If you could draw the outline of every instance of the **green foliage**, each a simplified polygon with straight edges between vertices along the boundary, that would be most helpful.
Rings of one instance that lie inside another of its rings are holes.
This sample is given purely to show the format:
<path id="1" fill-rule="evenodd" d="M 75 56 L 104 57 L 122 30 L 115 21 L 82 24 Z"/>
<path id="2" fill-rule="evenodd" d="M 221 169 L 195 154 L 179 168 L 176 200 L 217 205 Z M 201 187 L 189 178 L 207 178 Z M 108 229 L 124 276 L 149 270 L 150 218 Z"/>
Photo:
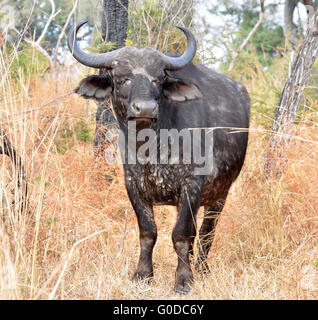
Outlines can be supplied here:
<path id="1" fill-rule="evenodd" d="M 101 42 L 101 43 L 97 45 L 97 52 L 100 53 L 107 52 L 112 50 L 116 48 L 116 43 L 114 42 L 110 42 L 111 41 L 107 42 Z"/>
<path id="2" fill-rule="evenodd" d="M 246 50 L 236 59 L 235 67 L 231 73 L 232 77 L 242 82 L 248 89 L 251 100 L 251 117 L 252 121 L 270 131 L 272 125 L 274 113 L 284 85 L 288 75 L 289 58 L 288 56 L 282 57 L 278 56 L 273 59 L 271 65 L 265 69 L 260 61 L 256 50 L 251 43 Z"/>
<path id="3" fill-rule="evenodd" d="M 259 19 L 260 8 L 259 1 L 255 0 L 251 0 L 240 3 L 224 0 L 223 0 L 211 8 L 211 14 L 220 15 L 226 18 L 233 31 L 232 33 L 234 37 L 232 45 L 234 49 L 237 49 L 247 36 L 256 24 Z M 273 2 L 271 5 L 266 7 L 266 12 L 265 19 L 261 25 L 258 28 L 250 40 L 251 43 L 255 49 L 259 60 L 263 66 L 269 66 L 273 60 L 279 53 L 278 47 L 283 46 L 284 42 L 284 38 L 283 29 L 281 25 L 275 22 L 272 18 L 278 5 Z M 230 55 L 228 55 L 225 65 L 230 65 Z M 248 46 L 243 51 L 249 51 Z M 240 52 L 240 55 L 245 53 Z"/>
<path id="4" fill-rule="evenodd" d="M 21 32 L 23 31 L 26 37 L 31 38 L 36 40 L 41 34 L 50 15 L 52 10 L 51 5 L 49 0 L 10 0 L 9 3 L 14 9 L 18 17 L 16 20 L 16 29 Z M 51 56 L 55 48 L 63 27 L 75 3 L 75 0 L 54 0 L 55 6 L 55 11 L 59 11 L 50 24 L 41 45 Z M 99 21 L 100 8 L 98 5 L 98 0 L 88 0 L 84 1 L 79 1 L 76 11 L 76 20 L 78 21 L 83 18 L 88 19 L 91 21 L 96 21 L 96 16 L 98 16 L 98 23 Z M 12 41 L 17 40 L 17 33 L 12 31 L 11 39 Z M 62 40 L 61 45 L 66 47 L 66 36 Z M 28 26 L 25 30 L 26 24 Z"/>
<path id="5" fill-rule="evenodd" d="M 43 73 L 44 70 L 48 67 L 49 63 L 46 57 L 42 55 L 39 51 L 33 48 L 28 44 L 23 44 L 22 48 L 18 52 L 13 61 L 10 68 L 11 73 L 11 77 L 16 80 L 21 76 L 25 78 L 33 78 L 39 74 Z M 8 52 L 12 51 L 9 46 Z"/>
<path id="6" fill-rule="evenodd" d="M 52 225 L 53 223 L 57 223 L 58 221 L 58 217 L 53 217 L 55 218 L 50 218 L 46 219 L 46 222 L 48 226 Z"/>
<path id="7" fill-rule="evenodd" d="M 101 38 L 98 38 L 93 41 L 93 45 L 90 46 L 86 49 L 91 53 L 104 53 L 112 50 L 116 48 L 116 43 L 114 42 L 103 42 Z"/>
<path id="8" fill-rule="evenodd" d="M 257 51 L 258 57 L 263 66 L 270 65 L 272 59 L 277 53 L 277 47 L 281 45 L 284 38 L 283 29 L 282 27 L 272 22 L 265 20 L 260 26 L 255 33 L 251 39 L 251 42 Z M 254 8 L 248 9 L 243 6 L 243 10 L 241 23 L 239 27 L 239 36 L 235 39 L 234 44 L 237 48 L 241 44 L 248 35 L 257 22 L 259 18 L 259 8 Z"/>
<path id="9" fill-rule="evenodd" d="M 146 12 L 149 12 L 149 16 L 152 18 L 152 22 L 156 22 L 160 19 L 161 13 L 161 9 L 158 1 L 154 1 L 154 4 L 149 1 L 145 1 L 141 6 L 132 6 L 130 2 L 129 12 L 129 16 L 127 32 L 127 41 L 134 45 L 141 46 L 139 47 L 152 46 L 149 42 L 149 31 L 147 28 L 144 17 Z M 153 32 L 155 27 L 156 23 L 152 23 L 149 21 L 147 21 L 150 27 L 151 32 Z M 137 36 L 136 28 L 139 31 Z"/>
<path id="10" fill-rule="evenodd" d="M 80 142 L 90 142 L 92 139 L 91 133 L 90 131 L 87 123 L 83 121 L 80 121 L 76 122 L 73 128 L 67 123 L 65 123 L 61 130 L 59 132 L 55 140 L 55 144 L 57 152 L 61 154 L 65 154 L 69 151 L 73 149 L 77 141 Z"/>
<path id="11" fill-rule="evenodd" d="M 182 33 L 175 26 L 179 24 L 182 25 L 187 26 L 191 23 L 193 15 L 193 1 L 183 1 L 177 0 L 165 3 L 158 0 L 130 1 L 129 6 L 128 24 L 126 45 L 129 45 L 143 47 L 150 46 L 164 52 L 175 52 L 178 50 L 183 50 L 186 42 Z"/>
<path id="12" fill-rule="evenodd" d="M 90 131 L 86 122 L 77 122 L 75 126 L 76 139 L 79 141 L 81 141 L 88 142 L 92 140 L 92 138 L 90 134 Z"/>
<path id="13" fill-rule="evenodd" d="M 271 129 L 274 117 L 274 113 L 278 103 L 289 74 L 290 54 L 285 54 L 285 57 L 277 56 L 272 59 L 271 65 L 265 68 L 259 60 L 256 50 L 251 43 L 248 47 L 236 60 L 235 67 L 231 73 L 232 77 L 242 82 L 248 89 L 251 100 L 251 116 L 252 122 L 262 127 L 267 130 Z M 305 118 L 307 123 L 317 123 L 318 115 L 318 90 L 316 84 L 318 80 L 318 60 L 314 66 L 311 77 L 305 91 L 304 98 L 298 112 L 295 124 L 303 123 Z"/>
<path id="14" fill-rule="evenodd" d="M 74 145 L 73 132 L 73 131 L 69 126 L 68 124 L 65 124 L 61 131 L 59 133 L 56 139 L 55 143 L 57 152 L 63 154 L 67 153 L 67 151 L 71 150 Z"/>

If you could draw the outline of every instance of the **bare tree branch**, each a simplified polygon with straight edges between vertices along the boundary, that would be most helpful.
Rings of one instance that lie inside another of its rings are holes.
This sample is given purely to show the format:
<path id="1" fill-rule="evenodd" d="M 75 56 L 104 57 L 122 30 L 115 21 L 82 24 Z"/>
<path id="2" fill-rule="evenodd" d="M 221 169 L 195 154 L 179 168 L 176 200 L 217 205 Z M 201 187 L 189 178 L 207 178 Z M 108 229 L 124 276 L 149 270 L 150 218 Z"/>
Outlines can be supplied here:
<path id="1" fill-rule="evenodd" d="M 258 21 L 250 32 L 246 38 L 239 47 L 237 51 L 233 53 L 233 58 L 230 65 L 228 70 L 229 72 L 232 71 L 233 67 L 234 67 L 235 61 L 239 54 L 245 47 L 249 41 L 255 33 L 259 27 L 262 23 L 264 19 L 265 6 L 264 3 L 265 0 L 260 0 L 261 10 L 259 15 L 259 19 Z"/>
<path id="2" fill-rule="evenodd" d="M 68 16 L 66 21 L 60 34 L 56 45 L 53 57 L 53 62 L 54 66 L 56 65 L 58 50 L 58 49 L 63 38 L 65 34 L 66 29 L 69 23 L 71 18 L 75 11 L 78 5 L 78 1 L 80 0 L 76 0 L 71 11 Z"/>
<path id="3" fill-rule="evenodd" d="M 50 0 L 51 8 L 51 13 L 41 34 L 37 40 L 35 41 L 31 39 L 25 38 L 24 39 L 24 40 L 40 52 L 49 60 L 50 66 L 53 70 L 54 68 L 54 64 L 52 59 L 46 50 L 41 46 L 41 42 L 47 32 L 49 26 L 56 15 L 58 15 L 61 10 L 56 11 L 55 4 L 54 0 Z"/>
<path id="4" fill-rule="evenodd" d="M 31 40 L 27 38 L 24 38 L 24 41 L 28 43 L 36 49 L 46 57 L 49 61 L 51 69 L 55 68 L 54 67 L 52 58 L 50 56 L 46 50 L 36 41 Z"/>

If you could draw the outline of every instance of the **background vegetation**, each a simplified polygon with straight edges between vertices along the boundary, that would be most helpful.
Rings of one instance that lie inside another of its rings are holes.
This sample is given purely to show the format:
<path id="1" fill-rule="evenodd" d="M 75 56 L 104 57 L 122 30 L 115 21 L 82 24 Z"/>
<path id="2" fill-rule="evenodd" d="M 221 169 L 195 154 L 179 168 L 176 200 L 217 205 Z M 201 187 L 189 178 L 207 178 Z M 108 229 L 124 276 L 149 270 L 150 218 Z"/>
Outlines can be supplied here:
<path id="1" fill-rule="evenodd" d="M 96 104 L 73 95 L 72 91 L 84 74 L 93 70 L 81 69 L 74 63 L 62 64 L 64 37 L 61 43 L 61 58 L 53 70 L 47 57 L 31 44 L 24 41 L 24 37 L 35 40 L 40 37 L 50 10 L 50 1 L 36 1 L 31 17 L 27 5 L 32 6 L 32 1 L 9 1 L 20 19 L 14 23 L 16 30 L 1 28 L 0 59 L 0 104 L 1 128 L 6 132 L 22 159 L 25 167 L 29 192 L 28 205 L 21 210 L 21 188 L 18 184 L 18 172 L 7 157 L 0 155 L 0 299 L 162 299 L 179 298 L 173 291 L 174 272 L 177 260 L 171 241 L 171 233 L 176 217 L 175 207 L 156 207 L 155 214 L 159 236 L 154 252 L 155 278 L 152 285 L 130 283 L 130 279 L 138 260 L 139 248 L 137 222 L 125 190 L 121 165 L 108 165 L 101 159 L 94 159 L 92 141 L 94 134 Z M 291 52 L 285 44 L 280 24 L 271 24 L 269 18 L 249 44 L 239 55 L 230 76 L 244 83 L 251 95 L 252 113 L 250 136 L 247 157 L 241 175 L 232 187 L 216 231 L 216 237 L 208 261 L 212 273 L 205 277 L 195 274 L 195 283 L 187 299 L 318 299 L 318 144 L 316 68 L 306 92 L 290 146 L 286 153 L 286 170 L 278 180 L 264 180 L 263 169 L 269 132 L 280 93 L 288 76 Z M 132 44 L 153 45 L 164 50 L 183 49 L 178 44 L 179 31 L 172 31 L 175 21 L 163 21 L 160 36 L 155 27 L 160 24 L 165 1 L 133 2 L 141 7 L 130 8 L 128 40 Z M 62 8 L 40 45 L 51 57 L 58 41 L 59 32 L 72 9 L 73 1 L 55 1 L 56 9 Z M 257 7 L 238 7 L 229 13 L 238 28 L 231 43 L 234 49 L 252 26 Z M 199 54 L 208 45 L 203 43 L 202 25 L 195 16 L 186 22 L 193 27 L 199 40 Z M 229 53 L 224 49 L 224 58 L 216 65 L 225 72 L 229 63 Z M 96 3 L 88 10 L 80 6 L 75 16 L 86 15 L 99 8 Z M 198 10 L 190 11 L 200 4 L 191 2 L 189 17 Z M 92 39 L 99 39 L 98 24 Z M 187 16 L 184 10 L 180 10 L 179 20 Z M 216 61 L 213 51 L 206 61 Z M 26 34 L 21 32 L 30 17 Z M 150 24 L 153 29 L 151 39 L 147 30 Z M 198 227 L 203 219 L 201 210 L 198 217 Z M 139 41 L 133 31 L 133 23 L 138 31 Z M 211 43 L 222 45 L 217 36 Z M 223 15 L 214 5 L 213 12 Z"/>

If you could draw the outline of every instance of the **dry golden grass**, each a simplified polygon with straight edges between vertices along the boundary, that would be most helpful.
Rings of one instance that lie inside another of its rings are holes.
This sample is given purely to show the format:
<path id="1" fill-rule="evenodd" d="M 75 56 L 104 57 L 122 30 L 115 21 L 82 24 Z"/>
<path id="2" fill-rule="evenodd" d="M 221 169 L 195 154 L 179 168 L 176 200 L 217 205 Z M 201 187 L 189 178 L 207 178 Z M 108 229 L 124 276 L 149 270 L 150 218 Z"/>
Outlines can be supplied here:
<path id="1" fill-rule="evenodd" d="M 31 81 L 21 77 L 16 84 L 9 77 L 7 65 L 1 57 L 0 109 L 2 126 L 21 155 L 26 168 L 29 187 L 29 207 L 20 214 L 18 204 L 12 205 L 12 200 L 19 197 L 15 171 L 6 157 L 0 155 L 0 198 L 1 223 L 0 228 L 0 299 L 228 299 L 318 299 L 318 199 L 318 126 L 310 121 L 310 115 L 297 128 L 297 132 L 286 155 L 288 163 L 285 174 L 278 180 L 266 181 L 262 178 L 267 135 L 252 123 L 252 128 L 260 131 L 251 132 L 246 162 L 239 178 L 232 187 L 216 230 L 216 238 L 208 259 L 212 274 L 203 277 L 196 273 L 192 291 L 187 297 L 176 296 L 173 289 L 176 255 L 172 247 L 171 234 L 176 216 L 175 207 L 158 207 L 155 211 L 159 234 L 154 253 L 155 278 L 152 285 L 131 283 L 130 279 L 137 264 L 139 252 L 138 230 L 135 216 L 125 190 L 121 165 L 109 166 L 94 160 L 92 142 L 83 142 L 74 137 L 64 138 L 67 128 L 73 132 L 78 122 L 84 122 L 92 135 L 94 131 L 92 116 L 96 110 L 94 103 L 89 103 L 89 117 L 86 101 L 74 95 L 65 96 L 40 109 L 24 113 L 68 92 L 75 87 L 77 81 L 64 71 L 57 81 L 50 74 Z M 57 152 L 60 141 L 67 145 L 66 152 Z M 202 220 L 202 209 L 198 217 L 198 226 Z"/>

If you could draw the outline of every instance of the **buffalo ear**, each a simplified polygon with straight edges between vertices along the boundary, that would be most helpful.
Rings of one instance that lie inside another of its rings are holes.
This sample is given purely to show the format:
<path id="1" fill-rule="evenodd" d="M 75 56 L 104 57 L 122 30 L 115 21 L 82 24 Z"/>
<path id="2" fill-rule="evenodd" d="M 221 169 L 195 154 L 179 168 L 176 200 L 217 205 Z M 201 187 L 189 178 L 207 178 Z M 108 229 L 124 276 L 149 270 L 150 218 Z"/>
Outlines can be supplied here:
<path id="1" fill-rule="evenodd" d="M 163 93 L 166 98 L 171 101 L 176 102 L 181 102 L 199 99 L 202 97 L 202 94 L 197 87 L 197 86 L 191 83 L 187 83 L 177 80 L 172 80 L 172 79 L 168 81 L 163 85 Z"/>
<path id="2" fill-rule="evenodd" d="M 91 75 L 83 79 L 75 90 L 75 92 L 85 98 L 90 99 L 95 99 L 99 101 L 102 101 L 109 97 L 110 97 L 112 91 L 111 80 L 109 76 L 108 76 Z"/>

